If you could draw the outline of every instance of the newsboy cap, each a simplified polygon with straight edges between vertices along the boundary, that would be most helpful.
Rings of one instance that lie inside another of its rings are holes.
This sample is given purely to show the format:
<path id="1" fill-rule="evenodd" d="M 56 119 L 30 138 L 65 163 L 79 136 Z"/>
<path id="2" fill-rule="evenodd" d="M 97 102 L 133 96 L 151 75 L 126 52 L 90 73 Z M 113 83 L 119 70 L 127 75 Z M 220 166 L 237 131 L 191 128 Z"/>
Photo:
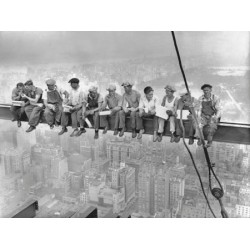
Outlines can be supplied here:
<path id="1" fill-rule="evenodd" d="M 51 79 L 48 79 L 44 82 L 48 85 L 55 85 L 56 83 L 56 81 L 54 79 L 50 78 Z"/>
<path id="2" fill-rule="evenodd" d="M 90 86 L 88 90 L 90 91 L 88 92 L 97 92 L 97 89 L 99 89 L 95 86 Z"/>
<path id="3" fill-rule="evenodd" d="M 174 92 L 176 91 L 175 87 L 170 85 L 166 85 L 165 88 L 165 89 L 169 91 Z"/>
<path id="4" fill-rule="evenodd" d="M 108 88 L 106 89 L 109 90 L 116 90 L 116 85 L 114 84 L 109 84 Z"/>
<path id="5" fill-rule="evenodd" d="M 133 83 L 128 82 L 124 82 L 124 84 L 123 82 L 121 86 L 125 87 L 129 86 L 133 86 Z"/>
<path id="6" fill-rule="evenodd" d="M 68 83 L 77 83 L 78 84 L 80 82 L 78 78 L 73 78 L 71 79 L 70 79 Z"/>
<path id="7" fill-rule="evenodd" d="M 207 87 L 211 89 L 213 87 L 209 84 L 205 84 L 201 86 L 201 88 L 202 90 Z"/>

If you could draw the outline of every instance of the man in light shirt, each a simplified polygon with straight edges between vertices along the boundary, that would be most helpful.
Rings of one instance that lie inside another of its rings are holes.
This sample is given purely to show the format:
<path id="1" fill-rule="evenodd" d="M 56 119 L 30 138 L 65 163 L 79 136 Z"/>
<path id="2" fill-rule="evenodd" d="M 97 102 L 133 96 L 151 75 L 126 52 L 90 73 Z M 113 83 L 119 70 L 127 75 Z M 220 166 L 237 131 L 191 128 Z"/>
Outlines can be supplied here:
<path id="1" fill-rule="evenodd" d="M 213 94 L 212 93 L 212 86 L 209 84 L 205 84 L 200 88 L 202 89 L 204 93 L 198 100 L 200 105 L 199 107 L 198 116 L 199 126 L 202 132 L 204 126 L 208 125 L 208 132 L 206 148 L 211 146 L 213 137 L 217 129 L 217 126 L 219 121 L 221 117 L 221 106 L 219 97 Z M 200 135 L 197 129 L 195 135 L 198 139 L 198 145 L 202 144 L 200 139 Z"/>
<path id="2" fill-rule="evenodd" d="M 153 88 L 149 86 L 144 89 L 144 94 L 146 94 L 142 97 L 141 97 L 139 105 L 139 113 L 136 113 L 136 121 L 137 129 L 141 131 L 139 133 L 137 137 L 139 139 L 143 138 L 142 137 L 142 134 L 145 132 L 144 129 L 143 119 L 145 118 L 149 118 L 153 119 L 153 127 L 154 131 L 153 136 L 153 140 L 154 142 L 157 141 L 158 120 L 158 117 L 155 116 L 156 112 L 156 105 L 159 105 L 158 99 L 155 95 L 154 97 L 154 90 L 152 89 Z"/>
<path id="3" fill-rule="evenodd" d="M 84 123 L 82 119 L 81 119 L 83 100 L 84 102 L 85 96 L 83 90 L 80 88 L 79 83 L 80 82 L 78 78 L 73 78 L 68 82 L 71 84 L 71 88 L 69 92 L 69 99 L 65 101 L 65 105 L 70 106 L 70 108 L 69 112 L 63 112 L 62 115 L 61 121 L 62 129 L 59 133 L 59 136 L 68 131 L 67 129 L 69 118 L 69 116 L 71 116 L 72 124 L 72 128 L 74 129 L 70 136 L 72 137 L 78 135 L 79 131 L 78 126 L 78 122 L 80 125 L 80 131 L 82 132 L 86 132 L 84 128 Z"/>
<path id="4" fill-rule="evenodd" d="M 114 131 L 114 135 L 116 135 L 118 134 L 119 122 L 119 115 L 118 111 L 122 110 L 121 109 L 122 103 L 122 96 L 117 93 L 116 92 L 116 87 L 114 84 L 110 84 L 107 89 L 107 91 L 110 93 L 105 96 L 104 101 L 102 106 L 102 110 L 104 110 L 108 107 L 111 112 L 111 114 L 107 116 L 103 116 L 103 120 L 105 124 L 105 128 L 104 129 L 103 134 L 106 134 L 110 126 L 110 120 L 113 116 L 115 120 Z"/>
<path id="5" fill-rule="evenodd" d="M 55 123 L 55 126 L 59 126 L 63 108 L 62 107 L 63 99 L 63 95 L 65 95 L 65 98 L 68 99 L 69 95 L 67 91 L 60 88 L 56 85 L 56 81 L 53 79 L 48 79 L 44 82 L 47 84 L 48 89 L 45 89 L 46 93 L 44 101 L 45 107 L 45 113 L 44 113 L 46 121 L 52 130 L 53 129 Z"/>

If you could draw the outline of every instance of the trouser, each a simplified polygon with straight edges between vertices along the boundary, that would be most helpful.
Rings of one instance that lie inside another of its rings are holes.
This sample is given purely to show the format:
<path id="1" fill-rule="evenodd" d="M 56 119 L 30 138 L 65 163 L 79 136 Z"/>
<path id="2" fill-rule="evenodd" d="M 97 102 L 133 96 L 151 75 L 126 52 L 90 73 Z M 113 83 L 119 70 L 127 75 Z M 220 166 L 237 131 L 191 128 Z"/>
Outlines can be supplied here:
<path id="1" fill-rule="evenodd" d="M 29 125 L 35 127 L 39 124 L 41 113 L 43 109 L 42 107 L 31 105 L 29 105 L 25 107 L 25 112 L 27 116 L 29 121 Z"/>
<path id="2" fill-rule="evenodd" d="M 62 115 L 62 106 L 60 105 L 56 105 L 55 111 L 46 107 L 44 115 L 45 115 L 46 123 L 47 121 L 48 125 L 53 125 L 55 121 L 58 123 L 59 123 Z"/>
<path id="3" fill-rule="evenodd" d="M 25 111 L 24 107 L 15 106 L 11 106 L 10 109 L 10 110 L 12 114 L 14 119 L 18 121 L 20 121 L 22 115 Z"/>
<path id="4" fill-rule="evenodd" d="M 144 112 L 143 113 L 142 117 L 140 117 L 138 111 L 136 114 L 136 128 L 137 130 L 141 130 L 144 129 L 144 118 L 149 118 L 153 119 L 153 127 L 154 131 L 157 131 L 158 129 L 158 117 L 157 117 L 154 115 L 148 114 Z"/>
<path id="5" fill-rule="evenodd" d="M 206 116 L 202 115 L 201 116 L 198 120 L 199 127 L 203 133 L 203 130 L 204 126 L 208 125 L 208 136 L 213 137 L 213 136 L 215 133 L 217 129 L 218 122 L 219 120 L 214 117 L 210 116 L 204 117 Z M 195 137 L 200 138 L 200 136 L 198 130 L 199 129 L 196 129 L 195 136 Z"/>
<path id="6" fill-rule="evenodd" d="M 119 127 L 119 111 L 114 112 L 112 115 L 103 116 L 103 119 L 104 127 L 108 127 L 109 128 L 111 123 L 110 121 L 111 119 L 115 119 L 114 129 L 117 130 Z"/>
<path id="7" fill-rule="evenodd" d="M 81 120 L 82 110 L 81 108 L 79 109 L 74 111 L 69 113 L 70 112 L 62 112 L 61 120 L 61 124 L 63 127 L 67 127 L 68 126 L 69 116 L 71 116 L 72 126 L 73 130 L 74 129 L 78 128 L 78 121 L 80 125 L 80 127 L 83 127 L 84 123 L 82 119 Z"/>
<path id="8" fill-rule="evenodd" d="M 181 125 L 181 123 L 179 119 L 176 119 L 176 135 L 178 136 L 182 136 L 183 132 Z M 193 119 L 188 121 L 191 123 L 190 125 L 189 134 L 188 132 L 189 137 L 194 137 L 195 131 L 196 131 L 195 127 L 195 123 Z"/>
<path id="9" fill-rule="evenodd" d="M 136 113 L 139 111 L 130 111 L 126 113 L 122 110 L 120 110 L 119 113 L 119 128 L 121 129 L 125 128 L 125 125 L 126 117 L 130 116 L 131 126 L 132 129 L 136 129 Z"/>
<path id="10" fill-rule="evenodd" d="M 82 114 L 82 119 L 81 119 L 84 124 L 85 118 L 88 118 L 93 126 L 95 130 L 98 130 L 100 125 L 100 120 L 99 111 L 95 111 L 94 114 L 90 114 L 89 111 L 91 110 L 86 110 L 84 114 L 83 116 Z"/>
<path id="11" fill-rule="evenodd" d="M 165 122 L 168 121 L 170 122 L 170 132 L 174 133 L 175 131 L 175 118 L 176 120 L 175 116 L 170 116 L 168 120 L 166 120 L 162 118 L 158 117 L 158 122 L 159 126 L 158 131 L 159 133 L 163 133 L 164 129 Z"/>

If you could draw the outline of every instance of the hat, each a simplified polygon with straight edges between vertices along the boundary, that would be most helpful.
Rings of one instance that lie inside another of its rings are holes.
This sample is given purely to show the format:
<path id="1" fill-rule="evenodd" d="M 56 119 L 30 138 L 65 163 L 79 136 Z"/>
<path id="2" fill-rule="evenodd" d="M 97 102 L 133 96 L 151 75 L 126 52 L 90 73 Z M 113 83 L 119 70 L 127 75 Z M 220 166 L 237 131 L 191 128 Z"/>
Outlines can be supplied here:
<path id="1" fill-rule="evenodd" d="M 95 86 L 90 86 L 89 88 L 89 92 L 97 92 L 97 87 Z"/>
<path id="2" fill-rule="evenodd" d="M 205 84 L 201 86 L 201 88 L 202 90 L 207 87 L 211 89 L 213 87 L 209 84 Z"/>
<path id="3" fill-rule="evenodd" d="M 27 86 L 33 85 L 33 81 L 31 80 L 27 80 L 29 81 L 26 81 L 24 85 L 28 85 Z"/>
<path id="4" fill-rule="evenodd" d="M 133 83 L 128 82 L 124 82 L 124 84 L 123 82 L 121 86 L 125 87 L 129 86 L 133 86 Z"/>
<path id="5" fill-rule="evenodd" d="M 79 84 L 79 82 L 80 82 L 78 78 L 74 78 L 70 79 L 68 83 L 75 83 Z"/>
<path id="6" fill-rule="evenodd" d="M 165 89 L 169 91 L 174 92 L 176 91 L 175 87 L 174 87 L 170 85 L 166 85 L 165 88 Z"/>
<path id="7" fill-rule="evenodd" d="M 109 90 L 116 90 L 116 85 L 114 84 L 109 84 L 108 88 L 106 89 Z"/>
<path id="8" fill-rule="evenodd" d="M 51 79 L 48 79 L 44 82 L 48 85 L 55 85 L 56 83 L 56 81 L 54 79 L 50 78 Z"/>

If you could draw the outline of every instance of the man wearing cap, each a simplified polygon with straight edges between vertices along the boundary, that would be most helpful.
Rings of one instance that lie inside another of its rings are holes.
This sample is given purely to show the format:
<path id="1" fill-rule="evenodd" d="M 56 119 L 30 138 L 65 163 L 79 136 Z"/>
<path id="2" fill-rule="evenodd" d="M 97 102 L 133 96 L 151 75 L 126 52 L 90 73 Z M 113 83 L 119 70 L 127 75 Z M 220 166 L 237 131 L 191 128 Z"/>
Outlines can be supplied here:
<path id="1" fill-rule="evenodd" d="M 48 88 L 46 91 L 47 94 L 44 101 L 45 107 L 45 118 L 47 122 L 51 129 L 53 129 L 54 125 L 57 126 L 59 125 L 62 113 L 62 109 L 63 95 L 65 95 L 66 100 L 68 99 L 69 95 L 67 91 L 62 89 L 58 88 L 54 79 L 49 79 L 44 82 L 46 83 Z"/>
<path id="2" fill-rule="evenodd" d="M 28 94 L 28 93 L 23 83 L 19 82 L 16 86 L 12 91 L 12 93 L 11 97 L 12 101 L 22 101 L 25 103 L 21 106 L 14 106 L 12 105 L 10 109 L 11 113 L 12 113 L 13 117 L 12 121 L 17 121 L 17 126 L 20 127 L 21 127 L 21 117 L 25 111 L 24 108 L 29 104 L 26 98 L 23 98 L 21 95 L 24 93 Z"/>
<path id="3" fill-rule="evenodd" d="M 39 123 L 41 114 L 42 111 L 44 106 L 42 98 L 43 90 L 40 88 L 34 86 L 32 80 L 28 80 L 25 84 L 25 86 L 28 92 L 27 94 L 23 93 L 21 95 L 22 97 L 27 99 L 29 102 L 29 103 L 25 108 L 25 112 L 28 118 L 30 127 L 26 130 L 26 132 L 30 132 L 34 130 Z"/>
<path id="4" fill-rule="evenodd" d="M 82 120 L 85 121 L 85 118 L 90 118 L 90 119 L 94 126 L 95 132 L 94 140 L 99 138 L 99 126 L 100 120 L 99 111 L 101 110 L 103 102 L 103 98 L 99 92 L 98 94 L 97 87 L 95 86 L 91 86 L 89 89 L 89 93 L 86 98 L 83 102 L 82 113 Z"/>
<path id="5" fill-rule="evenodd" d="M 70 106 L 70 108 L 69 112 L 65 112 L 65 111 L 62 112 L 61 123 L 62 129 L 58 134 L 58 135 L 62 135 L 64 133 L 68 131 L 67 128 L 69 120 L 69 116 L 71 116 L 72 125 L 73 131 L 70 136 L 70 137 L 77 136 L 79 132 L 80 133 L 80 134 L 86 132 L 84 128 L 84 124 L 81 118 L 82 108 L 83 102 L 85 98 L 84 92 L 82 90 L 79 85 L 79 81 L 80 82 L 78 78 L 73 78 L 69 80 L 69 81 L 71 88 L 69 92 L 69 96 L 68 100 L 65 101 L 65 105 Z M 78 122 L 80 125 L 80 131 L 79 131 L 78 126 Z"/>
<path id="6" fill-rule="evenodd" d="M 119 134 L 120 138 L 124 135 L 125 129 L 125 120 L 127 116 L 130 116 L 130 119 L 132 131 L 132 138 L 135 138 L 137 134 L 136 133 L 136 112 L 138 112 L 139 108 L 140 97 L 140 93 L 137 91 L 132 89 L 133 85 L 132 83 L 126 82 L 121 85 L 124 87 L 125 93 L 123 94 L 122 105 L 122 109 L 119 113 L 119 127 L 121 130 Z"/>
<path id="7" fill-rule="evenodd" d="M 191 109 L 189 108 L 193 107 L 196 114 L 196 116 L 198 111 L 199 105 L 198 100 L 193 97 L 189 96 L 188 92 L 187 91 L 183 91 L 180 93 L 180 97 L 177 104 L 177 110 L 188 110 L 190 113 L 189 117 L 188 115 L 191 125 L 190 123 L 189 136 L 189 145 L 191 145 L 194 143 L 194 139 L 195 129 L 196 128 L 194 119 L 191 113 Z M 176 133 L 175 142 L 179 142 L 183 132 L 179 119 L 176 119 Z"/>
<path id="8" fill-rule="evenodd" d="M 165 90 L 166 94 L 163 99 L 162 102 L 161 106 L 165 107 L 167 109 L 166 113 L 167 113 L 169 117 L 168 119 L 170 123 L 170 127 L 171 137 L 170 142 L 174 142 L 175 138 L 175 128 L 176 112 L 177 108 L 178 98 L 174 96 L 174 92 L 177 90 L 172 86 L 168 85 L 166 85 Z M 162 134 L 164 130 L 165 121 L 167 121 L 164 119 L 159 117 L 158 119 L 159 127 L 158 131 L 159 135 L 158 137 L 158 141 L 161 141 L 162 139 Z"/>
<path id="9" fill-rule="evenodd" d="M 158 117 L 155 116 L 156 112 L 156 105 L 160 105 L 159 104 L 158 98 L 154 95 L 154 90 L 152 89 L 153 88 L 149 86 L 144 89 L 144 96 L 140 98 L 139 109 L 139 113 L 136 113 L 136 121 L 137 129 L 140 130 L 140 131 L 137 137 L 139 139 L 141 139 L 144 132 L 144 126 L 143 122 L 144 118 L 149 118 L 153 119 L 153 130 L 154 128 L 153 140 L 154 142 L 157 141 L 158 121 Z"/>
<path id="10" fill-rule="evenodd" d="M 213 137 L 217 129 L 217 126 L 221 116 L 221 108 L 220 99 L 216 95 L 212 94 L 212 86 L 209 84 L 205 84 L 200 88 L 202 89 L 204 93 L 198 100 L 200 105 L 199 108 L 198 114 L 199 126 L 202 132 L 204 126 L 208 125 L 208 132 L 206 148 L 211 146 Z M 200 139 L 198 139 L 198 145 L 202 144 L 198 130 L 196 130 L 195 136 Z"/>
<path id="11" fill-rule="evenodd" d="M 114 117 L 115 121 L 114 130 L 114 135 L 116 135 L 118 134 L 119 122 L 119 115 L 118 111 L 120 111 L 122 107 L 122 96 L 117 93 L 116 92 L 116 87 L 114 84 L 110 84 L 107 89 L 107 91 L 110 93 L 105 96 L 104 101 L 102 105 L 102 110 L 104 110 L 108 107 L 111 112 L 112 113 L 108 116 L 103 116 L 103 120 L 105 124 L 105 128 L 104 129 L 103 134 L 107 133 L 108 128 L 109 130 L 110 125 L 110 121 L 111 117 Z"/>

